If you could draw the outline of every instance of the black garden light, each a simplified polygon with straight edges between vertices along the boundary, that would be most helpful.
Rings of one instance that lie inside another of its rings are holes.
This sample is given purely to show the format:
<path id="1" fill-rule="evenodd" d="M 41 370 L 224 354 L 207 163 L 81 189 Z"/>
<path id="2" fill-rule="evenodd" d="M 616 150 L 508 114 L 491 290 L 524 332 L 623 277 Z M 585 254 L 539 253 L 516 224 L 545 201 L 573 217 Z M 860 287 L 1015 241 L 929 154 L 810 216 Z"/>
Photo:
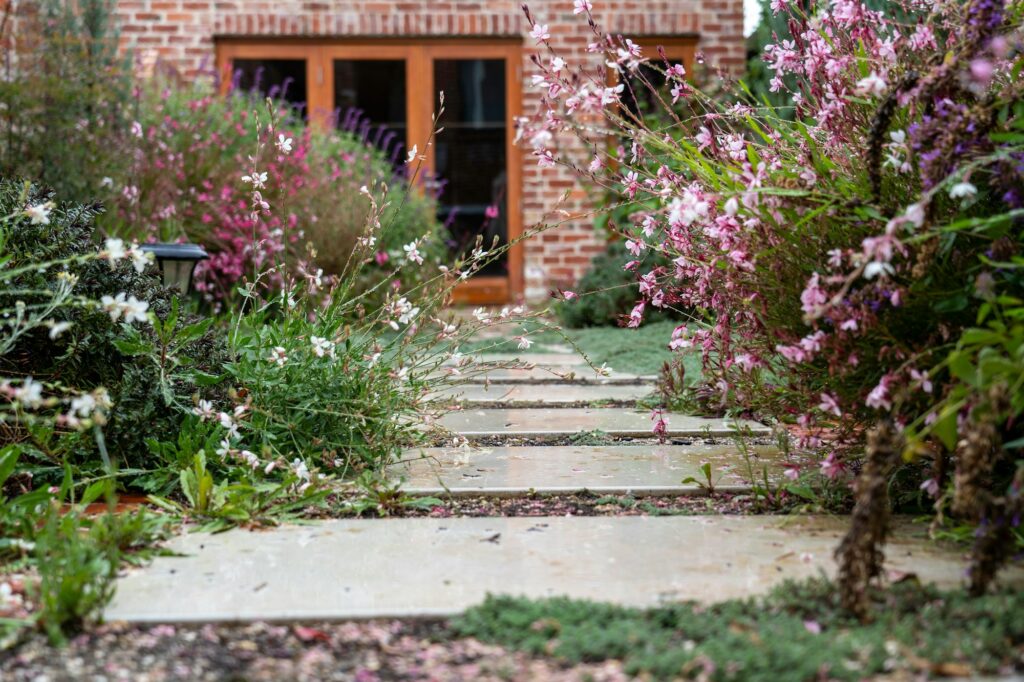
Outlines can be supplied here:
<path id="1" fill-rule="evenodd" d="M 162 243 L 141 244 L 142 251 L 153 253 L 162 274 L 164 285 L 168 287 L 176 286 L 183 294 L 187 294 L 191 289 L 194 270 L 199 261 L 204 260 L 209 257 L 205 250 L 198 244 L 186 243 Z"/>

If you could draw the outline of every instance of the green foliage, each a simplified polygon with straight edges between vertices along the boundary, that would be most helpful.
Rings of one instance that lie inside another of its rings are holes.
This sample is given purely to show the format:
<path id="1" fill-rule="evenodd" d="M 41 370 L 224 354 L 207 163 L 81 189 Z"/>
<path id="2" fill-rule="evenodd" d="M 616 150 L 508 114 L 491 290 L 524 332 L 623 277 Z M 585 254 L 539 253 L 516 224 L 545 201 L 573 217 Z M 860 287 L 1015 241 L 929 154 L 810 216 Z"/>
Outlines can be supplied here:
<path id="1" fill-rule="evenodd" d="M 170 242 L 183 238 L 203 245 L 216 256 L 202 269 L 197 285 L 209 298 L 238 301 L 235 288 L 241 274 L 251 277 L 271 260 L 284 266 L 290 276 L 298 278 L 322 268 L 324 275 L 357 277 L 360 293 L 384 281 L 397 280 L 404 289 L 422 281 L 433 268 L 397 268 L 405 259 L 404 245 L 421 239 L 420 253 L 432 265 L 447 253 L 436 217 L 436 203 L 426 192 L 408 192 L 396 201 L 387 203 L 380 215 L 374 250 L 362 263 L 352 262 L 357 242 L 367 227 L 372 205 L 359 188 L 390 184 L 404 188 L 406 180 L 382 152 L 353 134 L 319 126 L 308 126 L 285 102 L 266 100 L 260 94 L 236 91 L 221 97 L 207 81 L 184 85 L 175 75 L 140 83 L 137 117 L 144 135 L 126 137 L 122 142 L 135 160 L 127 176 L 114 176 L 113 186 L 102 195 L 110 209 L 100 222 L 104 231 L 141 240 L 152 238 Z M 249 208 L 251 187 L 241 179 L 254 165 L 269 176 L 261 194 L 273 209 L 254 215 Z M 282 154 L 274 146 L 280 134 L 292 140 L 293 150 Z M 389 289 L 383 287 L 366 304 L 379 304 Z M 262 243 L 256 259 L 247 246 L 255 239 Z M 281 278 L 263 280 L 268 289 L 281 288 Z M 259 143 L 267 151 L 250 161 Z"/>
<path id="2" fill-rule="evenodd" d="M 121 146 L 107 143 L 112 137 L 127 132 L 132 104 L 129 57 L 118 54 L 118 32 L 111 27 L 115 0 L 83 0 L 73 3 L 60 0 L 30 0 L 4 10 L 16 14 L 5 21 L 6 34 L 2 36 L 6 70 L 0 88 L 0 177 L 29 177 L 55 189 L 63 200 L 83 202 L 95 199 L 105 176 L 118 176 L 126 169 L 128 157 Z"/>
<path id="3" fill-rule="evenodd" d="M 126 261 L 112 264 L 95 257 L 100 247 L 94 242 L 94 223 L 99 207 L 65 202 L 54 207 L 48 224 L 34 224 L 19 213 L 23 207 L 51 200 L 54 195 L 33 187 L 26 195 L 23 184 L 0 181 L 0 215 L 19 214 L 3 228 L 2 252 L 9 272 L 17 272 L 0 293 L 0 309 L 13 308 L 19 300 L 31 307 L 45 309 L 61 282 L 72 282 L 71 295 L 79 304 L 60 307 L 46 314 L 47 323 L 28 329 L 12 328 L 13 343 L 0 358 L 0 376 L 30 376 L 40 381 L 54 381 L 83 392 L 105 387 L 113 403 L 104 429 L 107 446 L 127 468 L 145 468 L 147 464 L 145 438 L 172 438 L 177 431 L 182 406 L 191 405 L 192 394 L 203 389 L 205 378 L 221 374 L 226 351 L 222 333 L 208 321 L 183 312 L 175 292 L 162 286 L 153 268 L 140 274 Z M 14 439 L 30 439 L 40 452 L 49 453 L 59 469 L 65 459 L 84 465 L 96 455 L 95 442 L 64 430 L 31 432 L 12 424 Z M 122 293 L 148 303 L 155 320 L 153 326 L 114 321 L 95 301 Z M 53 339 L 48 335 L 54 324 L 72 325 Z"/>
<path id="4" fill-rule="evenodd" d="M 560 322 L 567 327 L 574 328 L 597 326 L 619 326 L 640 298 L 636 272 L 646 272 L 655 266 L 667 266 L 668 262 L 665 258 L 649 257 L 641 259 L 644 264 L 636 271 L 623 270 L 623 265 L 634 257 L 626 250 L 624 240 L 608 242 L 606 251 L 594 258 L 591 265 L 578 282 L 575 288 L 578 298 L 567 301 L 559 301 L 554 308 Z M 647 315 L 647 321 L 656 321 L 665 315 L 653 311 Z"/>
<path id="5" fill-rule="evenodd" d="M 9 499 L 0 493 L 0 558 L 9 571 L 31 569 L 37 577 L 28 585 L 28 596 L 36 606 L 28 620 L 0 622 L 0 632 L 5 640 L 21 627 L 34 624 L 45 630 L 53 643 L 59 644 L 86 625 L 111 598 L 117 567 L 122 559 L 135 560 L 167 532 L 168 520 L 141 508 L 133 514 L 108 512 L 92 516 L 84 514 L 85 506 L 102 498 L 113 504 L 113 482 L 109 479 L 100 479 L 80 490 L 74 483 L 68 468 L 63 483 L 55 493 L 44 486 Z M 14 473 L 23 449 L 15 444 L 0 449 L 0 492 Z"/>
<path id="6" fill-rule="evenodd" d="M 994 673 L 1016 664 L 1014 653 L 1024 642 L 1024 593 L 1008 590 L 979 599 L 970 599 L 961 591 L 943 592 L 910 581 L 873 594 L 878 616 L 874 622 L 862 626 L 840 607 L 833 584 L 823 579 L 784 584 L 762 599 L 732 600 L 709 606 L 682 604 L 642 610 L 563 598 L 539 600 L 493 596 L 453 621 L 454 633 L 508 646 L 537 655 L 553 655 L 569 664 L 621 659 L 630 675 L 649 675 L 655 679 L 758 680 L 859 680 L 896 670 L 964 675 Z"/>

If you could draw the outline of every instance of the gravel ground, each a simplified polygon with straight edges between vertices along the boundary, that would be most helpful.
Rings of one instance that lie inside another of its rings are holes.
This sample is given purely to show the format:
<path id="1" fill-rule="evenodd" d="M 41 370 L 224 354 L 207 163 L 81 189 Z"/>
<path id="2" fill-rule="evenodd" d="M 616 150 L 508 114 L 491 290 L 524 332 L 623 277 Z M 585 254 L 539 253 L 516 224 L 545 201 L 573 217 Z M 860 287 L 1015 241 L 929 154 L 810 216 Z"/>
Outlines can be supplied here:
<path id="1" fill-rule="evenodd" d="M 0 679 L 12 682 L 130 681 L 135 682 L 242 680 L 255 682 L 326 681 L 384 682 L 394 680 L 426 680 L 442 682 L 469 680 L 519 680 L 616 682 L 628 679 L 617 662 L 567 668 L 552 660 L 533 657 L 469 639 L 438 641 L 445 628 L 440 622 L 372 621 L 294 625 L 253 624 L 188 627 L 165 625 L 138 627 L 117 623 L 101 626 L 73 640 L 65 650 L 54 650 L 41 635 L 32 635 L 14 651 L 0 652 Z"/>
<path id="2" fill-rule="evenodd" d="M 663 497 L 598 496 L 586 493 L 579 494 L 498 498 L 490 496 L 472 496 L 452 498 L 428 509 L 414 508 L 398 509 L 394 515 L 408 517 L 476 517 L 589 516 L 684 515 L 705 514 L 756 514 L 755 502 L 750 496 L 721 494 L 710 497 L 696 495 Z"/>

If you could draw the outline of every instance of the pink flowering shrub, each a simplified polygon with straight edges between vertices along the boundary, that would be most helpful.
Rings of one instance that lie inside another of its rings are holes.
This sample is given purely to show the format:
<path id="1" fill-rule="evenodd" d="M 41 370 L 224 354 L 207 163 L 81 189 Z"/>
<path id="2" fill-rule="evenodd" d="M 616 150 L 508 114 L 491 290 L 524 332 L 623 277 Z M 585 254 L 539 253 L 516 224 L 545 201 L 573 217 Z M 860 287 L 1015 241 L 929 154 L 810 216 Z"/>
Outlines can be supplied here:
<path id="1" fill-rule="evenodd" d="M 939 496 L 939 508 L 967 482 L 986 493 L 962 518 L 1001 526 L 1004 539 L 1020 533 L 1006 505 L 1019 505 L 1022 394 L 1020 345 L 999 346 L 1001 338 L 1012 338 L 1006 314 L 1019 314 L 1024 285 L 1021 271 L 1024 204 L 1024 68 L 1021 1 L 990 0 L 893 5 L 899 19 L 851 0 L 812 3 L 806 12 L 779 0 L 773 11 L 788 14 L 791 38 L 768 45 L 763 58 L 773 73 L 770 88 L 793 103 L 779 108 L 757 103 L 723 77 L 713 85 L 727 93 L 713 98 L 689 81 L 692 67 L 643 53 L 630 41 L 602 34 L 595 20 L 600 7 L 586 11 L 596 34 L 589 51 L 601 56 L 602 68 L 565 67 L 559 57 L 538 60 L 544 108 L 522 126 L 540 164 L 562 163 L 578 170 L 583 179 L 614 189 L 638 209 L 624 235 L 638 253 L 657 252 L 673 264 L 644 274 L 629 326 L 637 326 L 650 310 L 667 308 L 698 310 L 701 321 L 680 325 L 666 342 L 679 352 L 700 352 L 705 372 L 695 394 L 709 411 L 751 413 L 798 427 L 799 445 L 822 456 L 821 474 L 840 481 L 858 470 L 868 427 L 891 423 L 876 439 L 879 459 L 892 452 L 917 462 L 925 494 Z M 672 123 L 652 125 L 618 106 L 625 89 L 639 81 L 657 95 Z M 986 338 L 1001 371 L 990 370 L 988 393 L 977 390 L 985 352 L 975 349 L 972 365 L 956 348 Z M 965 455 L 963 446 L 982 422 L 988 425 L 974 455 Z M 628 137 L 621 154 L 608 159 L 607 134 Z M 993 333 L 977 330 L 995 317 L 1004 325 Z M 605 67 L 619 72 L 619 85 L 609 85 Z M 881 464 L 871 469 L 884 479 L 891 467 Z M 643 77 L 640 66 L 656 68 L 656 78 Z M 799 464 L 787 476 L 800 477 Z"/>
<path id="2" fill-rule="evenodd" d="M 360 188 L 385 183 L 406 184 L 405 169 L 395 169 L 382 153 L 351 134 L 305 124 L 282 103 L 266 104 L 241 91 L 223 97 L 204 84 L 184 86 L 162 77 L 138 85 L 138 116 L 126 141 L 133 165 L 126 177 L 109 180 L 110 210 L 105 226 L 109 231 L 142 239 L 173 241 L 183 239 L 203 244 L 212 256 L 198 268 L 196 287 L 212 302 L 232 296 L 241 279 L 278 263 L 286 266 L 260 281 L 271 289 L 280 289 L 286 280 L 305 279 L 319 283 L 344 271 L 370 212 Z M 419 255 L 435 261 L 444 251 L 432 199 L 413 191 L 406 201 L 386 208 L 383 220 L 388 229 L 382 232 L 370 266 L 359 271 L 364 290 L 386 280 L 395 287 L 420 281 L 417 268 L 395 269 L 404 246 L 416 241 Z M 262 157 L 258 168 L 252 165 L 257 127 L 262 117 L 265 147 L 272 152 Z M 266 126 L 272 117 L 276 127 Z"/>

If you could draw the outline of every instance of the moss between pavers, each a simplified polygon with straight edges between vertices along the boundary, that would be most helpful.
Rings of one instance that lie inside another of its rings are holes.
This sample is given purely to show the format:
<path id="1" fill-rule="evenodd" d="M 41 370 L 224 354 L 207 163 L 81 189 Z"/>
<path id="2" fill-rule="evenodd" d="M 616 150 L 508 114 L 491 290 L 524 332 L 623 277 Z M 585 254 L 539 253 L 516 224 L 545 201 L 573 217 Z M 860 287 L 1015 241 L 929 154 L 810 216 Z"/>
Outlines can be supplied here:
<path id="1" fill-rule="evenodd" d="M 919 585 L 912 579 L 875 593 L 874 623 L 860 624 L 840 608 L 834 585 L 824 578 L 782 585 L 765 598 L 727 601 L 713 606 L 682 604 L 643 610 L 562 598 L 535 600 L 495 596 L 451 622 L 453 636 L 469 636 L 538 655 L 552 655 L 567 664 L 621 659 L 628 673 L 662 679 L 688 678 L 776 682 L 780 680 L 858 680 L 896 672 L 926 676 L 996 674 L 1024 670 L 1024 591 L 1005 591 L 975 599 L 960 591 L 942 591 Z"/>

